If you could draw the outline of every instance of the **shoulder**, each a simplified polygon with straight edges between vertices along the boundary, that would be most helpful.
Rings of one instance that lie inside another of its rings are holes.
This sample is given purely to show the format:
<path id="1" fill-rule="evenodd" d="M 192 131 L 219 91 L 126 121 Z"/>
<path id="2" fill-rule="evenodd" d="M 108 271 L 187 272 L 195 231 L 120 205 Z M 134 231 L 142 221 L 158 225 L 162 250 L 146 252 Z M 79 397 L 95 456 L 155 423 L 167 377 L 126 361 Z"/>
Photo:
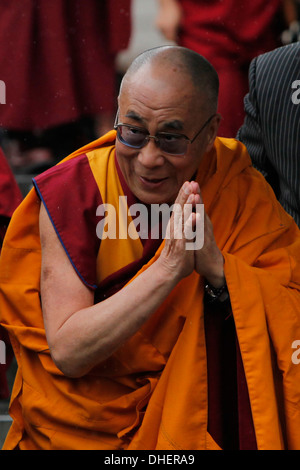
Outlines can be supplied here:
<path id="1" fill-rule="evenodd" d="M 95 259 L 97 255 L 100 243 L 96 235 L 96 227 L 97 223 L 96 212 L 98 205 L 102 204 L 102 198 L 90 166 L 88 154 L 82 154 L 66 160 L 36 177 L 33 181 L 37 193 L 45 208 L 44 219 L 48 217 L 61 244 L 76 272 L 86 285 L 94 288 L 96 282 Z"/>
<path id="2" fill-rule="evenodd" d="M 263 116 L 266 116 L 273 121 L 283 122 L 284 116 L 278 114 L 278 109 L 282 110 L 286 113 L 288 118 L 290 113 L 294 116 L 296 109 L 292 108 L 293 104 L 291 98 L 295 81 L 300 79 L 300 43 L 295 43 L 290 45 L 281 47 L 269 52 L 256 57 L 251 63 L 249 71 L 249 88 L 252 101 L 256 100 Z"/>
<path id="3" fill-rule="evenodd" d="M 63 160 L 58 164 L 52 167 L 46 171 L 40 174 L 33 179 L 33 182 L 37 185 L 51 184 L 52 181 L 63 181 L 67 182 L 69 178 L 73 178 L 79 175 L 83 170 L 85 174 L 89 169 L 89 161 L 86 153 L 84 153 L 71 158 L 67 158 Z"/>
<path id="4" fill-rule="evenodd" d="M 278 78 L 282 78 L 287 71 L 293 75 L 295 74 L 299 75 L 300 67 L 300 43 L 294 43 L 289 45 L 280 47 L 269 52 L 262 54 L 257 57 L 251 62 L 250 69 L 255 67 L 258 76 L 263 75 L 267 75 L 270 79 L 274 80 L 274 83 L 278 82 Z M 274 75 L 277 73 L 278 75 Z"/>

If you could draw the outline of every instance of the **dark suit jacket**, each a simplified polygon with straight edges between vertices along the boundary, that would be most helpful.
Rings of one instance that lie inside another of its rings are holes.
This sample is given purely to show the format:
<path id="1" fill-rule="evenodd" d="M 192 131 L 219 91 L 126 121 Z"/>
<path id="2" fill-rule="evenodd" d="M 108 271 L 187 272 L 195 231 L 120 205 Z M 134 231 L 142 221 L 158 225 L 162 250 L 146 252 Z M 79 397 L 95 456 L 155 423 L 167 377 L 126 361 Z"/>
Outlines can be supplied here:
<path id="1" fill-rule="evenodd" d="M 246 96 L 244 102 L 246 117 L 243 125 L 238 132 L 237 138 L 245 144 L 256 168 L 261 171 L 272 186 L 280 202 L 288 213 L 292 215 L 300 227 L 300 43 L 298 42 L 256 57 L 251 63 L 249 71 L 249 92 Z"/>

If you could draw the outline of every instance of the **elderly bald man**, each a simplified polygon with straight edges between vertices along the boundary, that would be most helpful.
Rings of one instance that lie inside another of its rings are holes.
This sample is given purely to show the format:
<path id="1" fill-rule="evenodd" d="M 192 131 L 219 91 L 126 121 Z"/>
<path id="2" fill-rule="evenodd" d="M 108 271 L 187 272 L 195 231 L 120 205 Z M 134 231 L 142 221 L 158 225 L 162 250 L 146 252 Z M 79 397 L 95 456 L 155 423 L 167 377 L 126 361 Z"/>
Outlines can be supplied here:
<path id="1" fill-rule="evenodd" d="M 64 159 L 60 164 L 35 178 L 34 187 L 15 214 L 4 244 L 0 270 L 1 302 L 1 324 L 9 331 L 19 365 L 10 406 L 13 423 L 4 445 L 4 449 L 188 449 L 265 449 L 300 448 L 299 416 L 300 370 L 296 363 L 300 321 L 299 230 L 277 201 L 265 180 L 252 166 L 245 147 L 237 140 L 218 138 L 218 77 L 212 66 L 195 52 L 175 46 L 151 49 L 138 56 L 124 76 L 119 95 L 119 107 L 114 130 Z"/>

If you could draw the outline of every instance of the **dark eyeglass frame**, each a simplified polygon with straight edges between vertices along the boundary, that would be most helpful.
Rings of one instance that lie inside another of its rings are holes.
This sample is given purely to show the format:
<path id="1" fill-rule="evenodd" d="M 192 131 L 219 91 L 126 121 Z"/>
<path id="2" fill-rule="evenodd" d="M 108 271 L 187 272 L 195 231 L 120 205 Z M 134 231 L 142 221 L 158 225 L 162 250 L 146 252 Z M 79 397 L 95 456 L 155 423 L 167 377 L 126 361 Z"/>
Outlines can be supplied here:
<path id="1" fill-rule="evenodd" d="M 119 111 L 118 111 L 115 119 L 114 128 L 117 132 L 117 137 L 119 141 L 129 148 L 140 149 L 146 146 L 150 139 L 154 139 L 155 142 L 162 151 L 168 155 L 178 156 L 183 157 L 186 155 L 188 149 L 188 145 L 191 145 L 197 138 L 203 130 L 216 115 L 216 112 L 208 118 L 193 138 L 189 139 L 186 135 L 182 134 L 166 132 L 158 132 L 155 136 L 151 136 L 146 128 L 141 127 L 123 123 L 118 123 Z M 169 136 L 174 137 L 178 139 L 184 139 L 187 143 L 185 151 L 182 153 L 172 153 L 168 152 L 161 148 L 160 141 L 160 136 Z M 144 140 L 141 145 L 134 145 L 130 144 L 124 140 L 119 130 L 120 127 L 125 127 L 138 130 L 139 131 L 143 130 L 145 134 Z"/>

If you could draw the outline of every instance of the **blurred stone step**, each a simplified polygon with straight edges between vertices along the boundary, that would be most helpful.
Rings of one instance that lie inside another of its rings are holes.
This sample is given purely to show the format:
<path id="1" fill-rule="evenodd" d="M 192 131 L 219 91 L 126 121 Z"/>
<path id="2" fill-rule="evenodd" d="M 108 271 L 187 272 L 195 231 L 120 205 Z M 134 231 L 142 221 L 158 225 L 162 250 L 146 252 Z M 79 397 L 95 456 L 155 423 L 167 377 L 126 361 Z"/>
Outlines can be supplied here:
<path id="1" fill-rule="evenodd" d="M 0 449 L 2 449 L 4 442 L 8 432 L 11 425 L 12 421 L 11 417 L 7 414 L 0 414 Z"/>
<path id="2" fill-rule="evenodd" d="M 15 174 L 15 178 L 23 196 L 24 198 L 32 188 L 33 187 L 32 183 L 32 179 L 34 175 L 28 174 Z"/>

